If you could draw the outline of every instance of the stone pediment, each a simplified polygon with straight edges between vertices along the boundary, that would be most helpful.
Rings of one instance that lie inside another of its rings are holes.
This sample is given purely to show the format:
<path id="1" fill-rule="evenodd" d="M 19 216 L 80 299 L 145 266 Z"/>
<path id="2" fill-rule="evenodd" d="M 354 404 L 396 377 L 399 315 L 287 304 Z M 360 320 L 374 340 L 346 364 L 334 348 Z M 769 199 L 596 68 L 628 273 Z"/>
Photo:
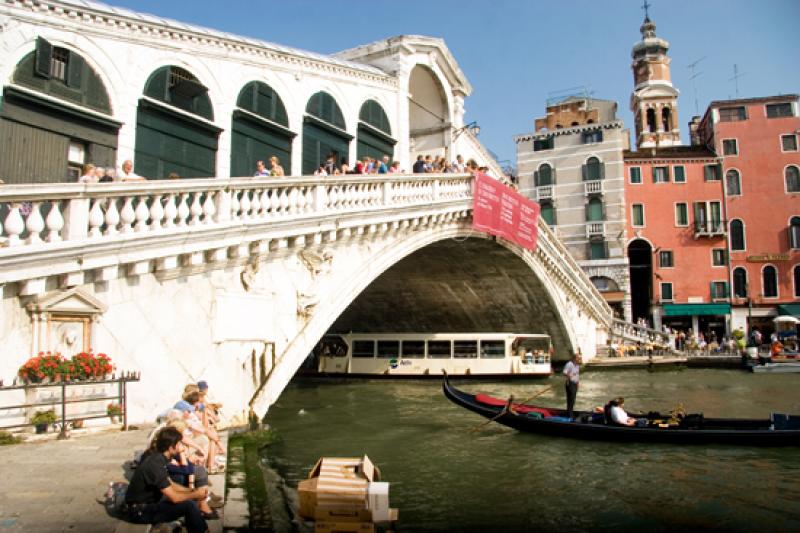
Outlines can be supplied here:
<path id="1" fill-rule="evenodd" d="M 28 310 L 32 312 L 68 315 L 96 315 L 104 313 L 107 309 L 107 305 L 88 293 L 77 288 L 74 288 L 66 291 L 56 291 L 38 296 L 26 306 Z"/>

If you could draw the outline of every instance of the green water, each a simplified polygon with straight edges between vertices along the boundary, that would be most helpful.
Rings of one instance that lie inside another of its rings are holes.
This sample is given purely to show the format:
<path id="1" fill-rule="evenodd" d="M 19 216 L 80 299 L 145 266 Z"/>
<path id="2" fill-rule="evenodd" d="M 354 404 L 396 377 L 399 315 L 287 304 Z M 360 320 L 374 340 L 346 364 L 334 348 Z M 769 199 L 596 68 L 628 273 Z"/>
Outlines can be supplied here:
<path id="1" fill-rule="evenodd" d="M 646 530 L 650 532 L 708 528 L 730 531 L 800 531 L 800 447 L 771 449 L 750 447 L 652 445 L 587 442 L 521 433 L 493 424 L 477 432 L 469 431 L 484 419 L 451 403 L 442 395 L 440 382 L 373 381 L 330 383 L 292 383 L 269 412 L 266 421 L 278 431 L 281 440 L 265 449 L 270 463 L 292 486 L 305 477 L 319 456 L 370 456 L 390 485 L 390 505 L 400 508 L 400 532 Z M 624 395 L 628 411 L 668 410 L 681 401 L 689 412 L 702 411 L 707 416 L 767 417 L 771 411 L 800 414 L 800 375 L 755 375 L 737 370 L 688 370 L 649 372 L 642 370 L 584 372 L 578 399 L 578 409 L 600 405 L 613 396 Z M 564 405 L 563 379 L 557 378 L 525 382 L 455 382 L 465 390 L 526 398 L 552 383 L 556 387 L 536 400 L 543 405 Z"/>

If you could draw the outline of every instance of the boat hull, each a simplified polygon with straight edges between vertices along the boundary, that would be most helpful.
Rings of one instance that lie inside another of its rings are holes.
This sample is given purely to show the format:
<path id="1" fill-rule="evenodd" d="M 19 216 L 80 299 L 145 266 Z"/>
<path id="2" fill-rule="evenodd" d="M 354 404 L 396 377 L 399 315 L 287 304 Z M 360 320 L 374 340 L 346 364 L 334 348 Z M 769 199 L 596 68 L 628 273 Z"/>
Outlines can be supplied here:
<path id="1" fill-rule="evenodd" d="M 545 435 L 590 440 L 627 442 L 690 444 L 716 444 L 762 446 L 800 446 L 800 429 L 769 429 L 774 424 L 768 419 L 703 419 L 703 428 L 655 427 L 634 427 L 610 425 L 598 423 L 571 421 L 543 418 L 539 419 L 506 411 L 504 407 L 484 404 L 476 399 L 475 395 L 458 390 L 450 384 L 446 376 L 443 382 L 443 390 L 446 397 L 458 405 L 505 426 L 521 431 Z M 546 408 L 558 418 L 566 416 L 565 410 Z M 591 417 L 592 413 L 578 411 L 574 413 L 577 419 Z"/>

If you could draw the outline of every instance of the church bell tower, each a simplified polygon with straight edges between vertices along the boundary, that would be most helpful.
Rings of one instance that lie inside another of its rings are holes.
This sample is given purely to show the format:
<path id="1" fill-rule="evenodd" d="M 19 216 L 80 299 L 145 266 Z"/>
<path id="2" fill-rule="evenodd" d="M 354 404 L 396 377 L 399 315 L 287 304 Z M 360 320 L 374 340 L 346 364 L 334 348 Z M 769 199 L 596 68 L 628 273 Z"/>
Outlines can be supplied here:
<path id="1" fill-rule="evenodd" d="M 677 101 L 679 91 L 673 87 L 670 74 L 670 58 L 666 55 L 670 44 L 665 40 L 657 37 L 655 33 L 656 27 L 647 14 L 640 29 L 642 40 L 635 44 L 632 50 L 632 68 L 634 80 L 634 89 L 631 96 L 630 107 L 634 115 L 637 148 L 654 148 L 681 145 Z"/>

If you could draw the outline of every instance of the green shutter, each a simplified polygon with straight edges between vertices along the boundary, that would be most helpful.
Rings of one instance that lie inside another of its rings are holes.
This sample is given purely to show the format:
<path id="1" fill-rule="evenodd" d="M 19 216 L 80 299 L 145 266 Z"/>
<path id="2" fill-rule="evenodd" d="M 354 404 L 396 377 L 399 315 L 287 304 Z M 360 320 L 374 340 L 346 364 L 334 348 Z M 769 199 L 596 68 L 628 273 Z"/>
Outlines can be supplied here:
<path id="1" fill-rule="evenodd" d="M 67 84 L 69 87 L 80 88 L 82 84 L 84 61 L 78 54 L 70 52 L 68 60 L 67 71 Z"/>
<path id="2" fill-rule="evenodd" d="M 277 156 L 286 173 L 290 173 L 292 140 L 295 135 L 291 131 L 281 129 L 267 122 L 251 116 L 240 111 L 235 111 L 232 121 L 231 156 L 231 164 L 230 175 L 235 177 L 250 176 L 254 174 L 257 160 L 263 160 L 269 170 L 270 166 L 267 160 L 272 156 Z"/>
<path id="3" fill-rule="evenodd" d="M 34 71 L 37 76 L 48 79 L 51 77 L 50 73 L 52 53 L 52 46 L 48 41 L 41 37 L 38 37 L 36 43 Z"/>
<path id="4" fill-rule="evenodd" d="M 538 171 L 534 171 L 534 186 L 538 187 L 539 185 L 539 171 L 537 170 Z"/>
<path id="5" fill-rule="evenodd" d="M 327 128 L 307 119 L 303 126 L 302 175 L 312 175 L 319 166 L 324 163 L 328 154 L 335 153 L 338 157 L 337 165 L 349 158 L 349 136 L 340 134 L 331 128 Z"/>

